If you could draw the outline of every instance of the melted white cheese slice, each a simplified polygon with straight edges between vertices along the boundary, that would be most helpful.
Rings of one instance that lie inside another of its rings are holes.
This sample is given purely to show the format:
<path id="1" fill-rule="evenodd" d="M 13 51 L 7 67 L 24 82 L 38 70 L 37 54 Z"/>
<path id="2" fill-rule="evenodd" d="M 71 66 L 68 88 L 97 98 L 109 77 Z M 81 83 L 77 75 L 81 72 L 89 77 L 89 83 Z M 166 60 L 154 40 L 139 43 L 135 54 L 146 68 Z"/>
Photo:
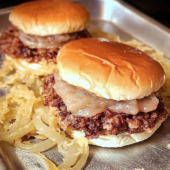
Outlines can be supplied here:
<path id="1" fill-rule="evenodd" d="M 156 109 L 159 102 L 159 101 L 154 94 L 152 94 L 144 98 L 135 100 L 121 101 L 117 101 L 115 100 L 102 98 L 95 95 L 83 89 L 69 84 L 63 80 L 61 78 L 58 73 L 54 74 L 55 79 L 55 83 L 54 88 L 56 92 L 63 100 L 66 105 L 68 110 L 75 116 L 90 117 L 102 112 L 108 109 L 114 112 L 119 113 L 124 113 L 134 115 L 141 111 L 143 112 L 147 112 L 152 111 Z"/>

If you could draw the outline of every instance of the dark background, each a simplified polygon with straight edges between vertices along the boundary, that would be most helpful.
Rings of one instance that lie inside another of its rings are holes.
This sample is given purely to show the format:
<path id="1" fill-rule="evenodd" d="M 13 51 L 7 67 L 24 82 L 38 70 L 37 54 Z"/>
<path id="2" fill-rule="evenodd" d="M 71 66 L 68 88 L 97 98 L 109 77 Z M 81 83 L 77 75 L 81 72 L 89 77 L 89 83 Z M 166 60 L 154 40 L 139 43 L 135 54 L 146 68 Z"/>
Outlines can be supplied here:
<path id="1" fill-rule="evenodd" d="M 170 0 L 123 0 L 125 1 L 132 6 L 146 14 L 150 16 L 161 23 L 170 28 Z M 30 0 L 3 0 L 3 3 L 1 0 L 0 4 L 0 8 L 4 8 L 17 5 L 23 2 L 26 2 Z"/>
<path id="2" fill-rule="evenodd" d="M 131 5 L 132 6 L 136 8 L 146 14 L 153 18 L 159 22 L 170 28 L 170 0 L 123 0 L 125 1 Z"/>

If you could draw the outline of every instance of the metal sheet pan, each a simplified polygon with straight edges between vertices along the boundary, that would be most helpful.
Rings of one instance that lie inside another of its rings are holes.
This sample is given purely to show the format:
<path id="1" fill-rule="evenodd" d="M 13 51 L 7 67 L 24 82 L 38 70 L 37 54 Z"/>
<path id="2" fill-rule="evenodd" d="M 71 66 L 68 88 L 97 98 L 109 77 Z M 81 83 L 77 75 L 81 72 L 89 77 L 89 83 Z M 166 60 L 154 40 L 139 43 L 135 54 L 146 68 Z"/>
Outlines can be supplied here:
<path id="1" fill-rule="evenodd" d="M 170 30 L 148 17 L 129 6 L 125 3 L 121 1 L 107 0 L 76 0 L 74 1 L 86 7 L 90 11 L 92 18 L 92 24 L 99 27 L 107 32 L 112 33 L 119 35 L 121 39 L 125 40 L 129 40 L 135 38 L 150 46 L 157 51 L 163 51 L 166 57 L 170 58 Z M 154 135 L 147 140 L 136 144 L 121 148 L 114 149 L 110 148 L 103 148 L 94 146 L 90 146 L 90 154 L 85 167 L 86 170 L 132 170 L 140 168 L 140 169 L 144 168 L 146 170 L 166 170 L 170 169 L 170 150 L 166 147 L 170 142 L 170 118 L 168 118 L 157 131 Z M 0 142 L 2 146 L 8 146 L 4 151 L 8 156 L 13 166 L 18 170 L 38 170 L 47 169 L 43 163 L 37 158 L 32 154 L 21 151 L 4 142 Z M 8 8 L 0 10 L 0 32 L 2 31 L 9 25 L 8 18 L 9 13 L 12 8 Z M 58 165 L 62 162 L 62 156 L 57 153 L 56 149 L 53 149 L 44 153 L 45 155 Z M 10 168 L 5 168 L 2 157 L 0 160 L 0 170 L 5 170 Z"/>

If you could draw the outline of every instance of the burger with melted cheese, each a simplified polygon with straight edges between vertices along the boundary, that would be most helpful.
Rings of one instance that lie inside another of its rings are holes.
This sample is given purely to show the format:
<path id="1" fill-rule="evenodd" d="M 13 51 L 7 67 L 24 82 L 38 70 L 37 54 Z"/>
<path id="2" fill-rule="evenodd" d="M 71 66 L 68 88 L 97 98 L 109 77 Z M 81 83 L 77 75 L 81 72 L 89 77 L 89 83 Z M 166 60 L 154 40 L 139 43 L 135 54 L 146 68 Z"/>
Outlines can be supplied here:
<path id="1" fill-rule="evenodd" d="M 58 51 L 62 46 L 70 41 L 81 38 L 91 37 L 86 28 L 90 25 L 90 14 L 86 9 L 79 5 L 75 3 L 67 1 L 33 1 L 31 2 L 24 3 L 14 8 L 10 14 L 9 19 L 12 25 L 3 32 L 0 38 L 0 51 L 5 55 L 7 59 L 14 60 L 16 67 L 22 70 L 29 70 L 34 71 L 40 74 L 44 74 L 52 72 L 56 67 L 56 58 Z"/>
<path id="2" fill-rule="evenodd" d="M 57 61 L 59 73 L 56 73 L 46 76 L 44 80 L 45 106 L 50 106 L 55 108 L 61 127 L 74 137 L 77 137 L 83 135 L 88 139 L 90 144 L 106 147 L 120 147 L 141 141 L 147 139 L 156 131 L 167 116 L 167 111 L 162 99 L 159 94 L 158 91 L 164 83 L 165 79 L 165 73 L 161 65 L 151 57 L 145 53 L 133 47 L 120 43 L 104 39 L 87 38 L 85 39 L 75 40 L 62 47 L 57 56 Z"/>

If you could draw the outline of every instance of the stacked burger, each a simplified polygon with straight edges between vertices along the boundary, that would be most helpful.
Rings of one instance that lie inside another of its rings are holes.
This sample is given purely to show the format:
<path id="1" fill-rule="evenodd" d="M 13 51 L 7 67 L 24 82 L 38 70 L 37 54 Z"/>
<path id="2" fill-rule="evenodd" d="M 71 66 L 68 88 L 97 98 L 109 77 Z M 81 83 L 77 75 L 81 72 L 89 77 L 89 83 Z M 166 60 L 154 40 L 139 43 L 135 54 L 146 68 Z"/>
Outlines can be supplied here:
<path id="1" fill-rule="evenodd" d="M 81 38 L 91 37 L 86 28 L 90 25 L 90 14 L 86 9 L 79 5 L 75 3 L 67 1 L 34 1 L 26 3 L 22 4 L 14 8 L 10 14 L 9 19 L 12 25 L 3 32 L 0 38 L 0 50 L 6 57 L 6 59 L 12 60 L 15 64 L 16 68 L 23 70 L 30 70 L 36 73 L 41 75 L 53 72 L 56 68 L 56 58 L 58 51 L 62 46 L 70 41 Z"/>
<path id="2" fill-rule="evenodd" d="M 162 99 L 159 94 L 158 91 L 164 83 L 165 79 L 165 74 L 161 65 L 151 57 L 145 53 L 133 47 L 123 44 L 105 39 L 86 38 L 73 41 L 62 47 L 58 54 L 57 59 L 58 69 L 59 71 L 45 77 L 44 82 L 45 102 L 45 106 L 53 107 L 56 111 L 56 116 L 58 116 L 61 127 L 74 137 L 84 136 L 88 139 L 90 144 L 106 147 L 120 147 L 141 141 L 147 139 L 156 131 L 167 116 L 167 111 Z"/>

